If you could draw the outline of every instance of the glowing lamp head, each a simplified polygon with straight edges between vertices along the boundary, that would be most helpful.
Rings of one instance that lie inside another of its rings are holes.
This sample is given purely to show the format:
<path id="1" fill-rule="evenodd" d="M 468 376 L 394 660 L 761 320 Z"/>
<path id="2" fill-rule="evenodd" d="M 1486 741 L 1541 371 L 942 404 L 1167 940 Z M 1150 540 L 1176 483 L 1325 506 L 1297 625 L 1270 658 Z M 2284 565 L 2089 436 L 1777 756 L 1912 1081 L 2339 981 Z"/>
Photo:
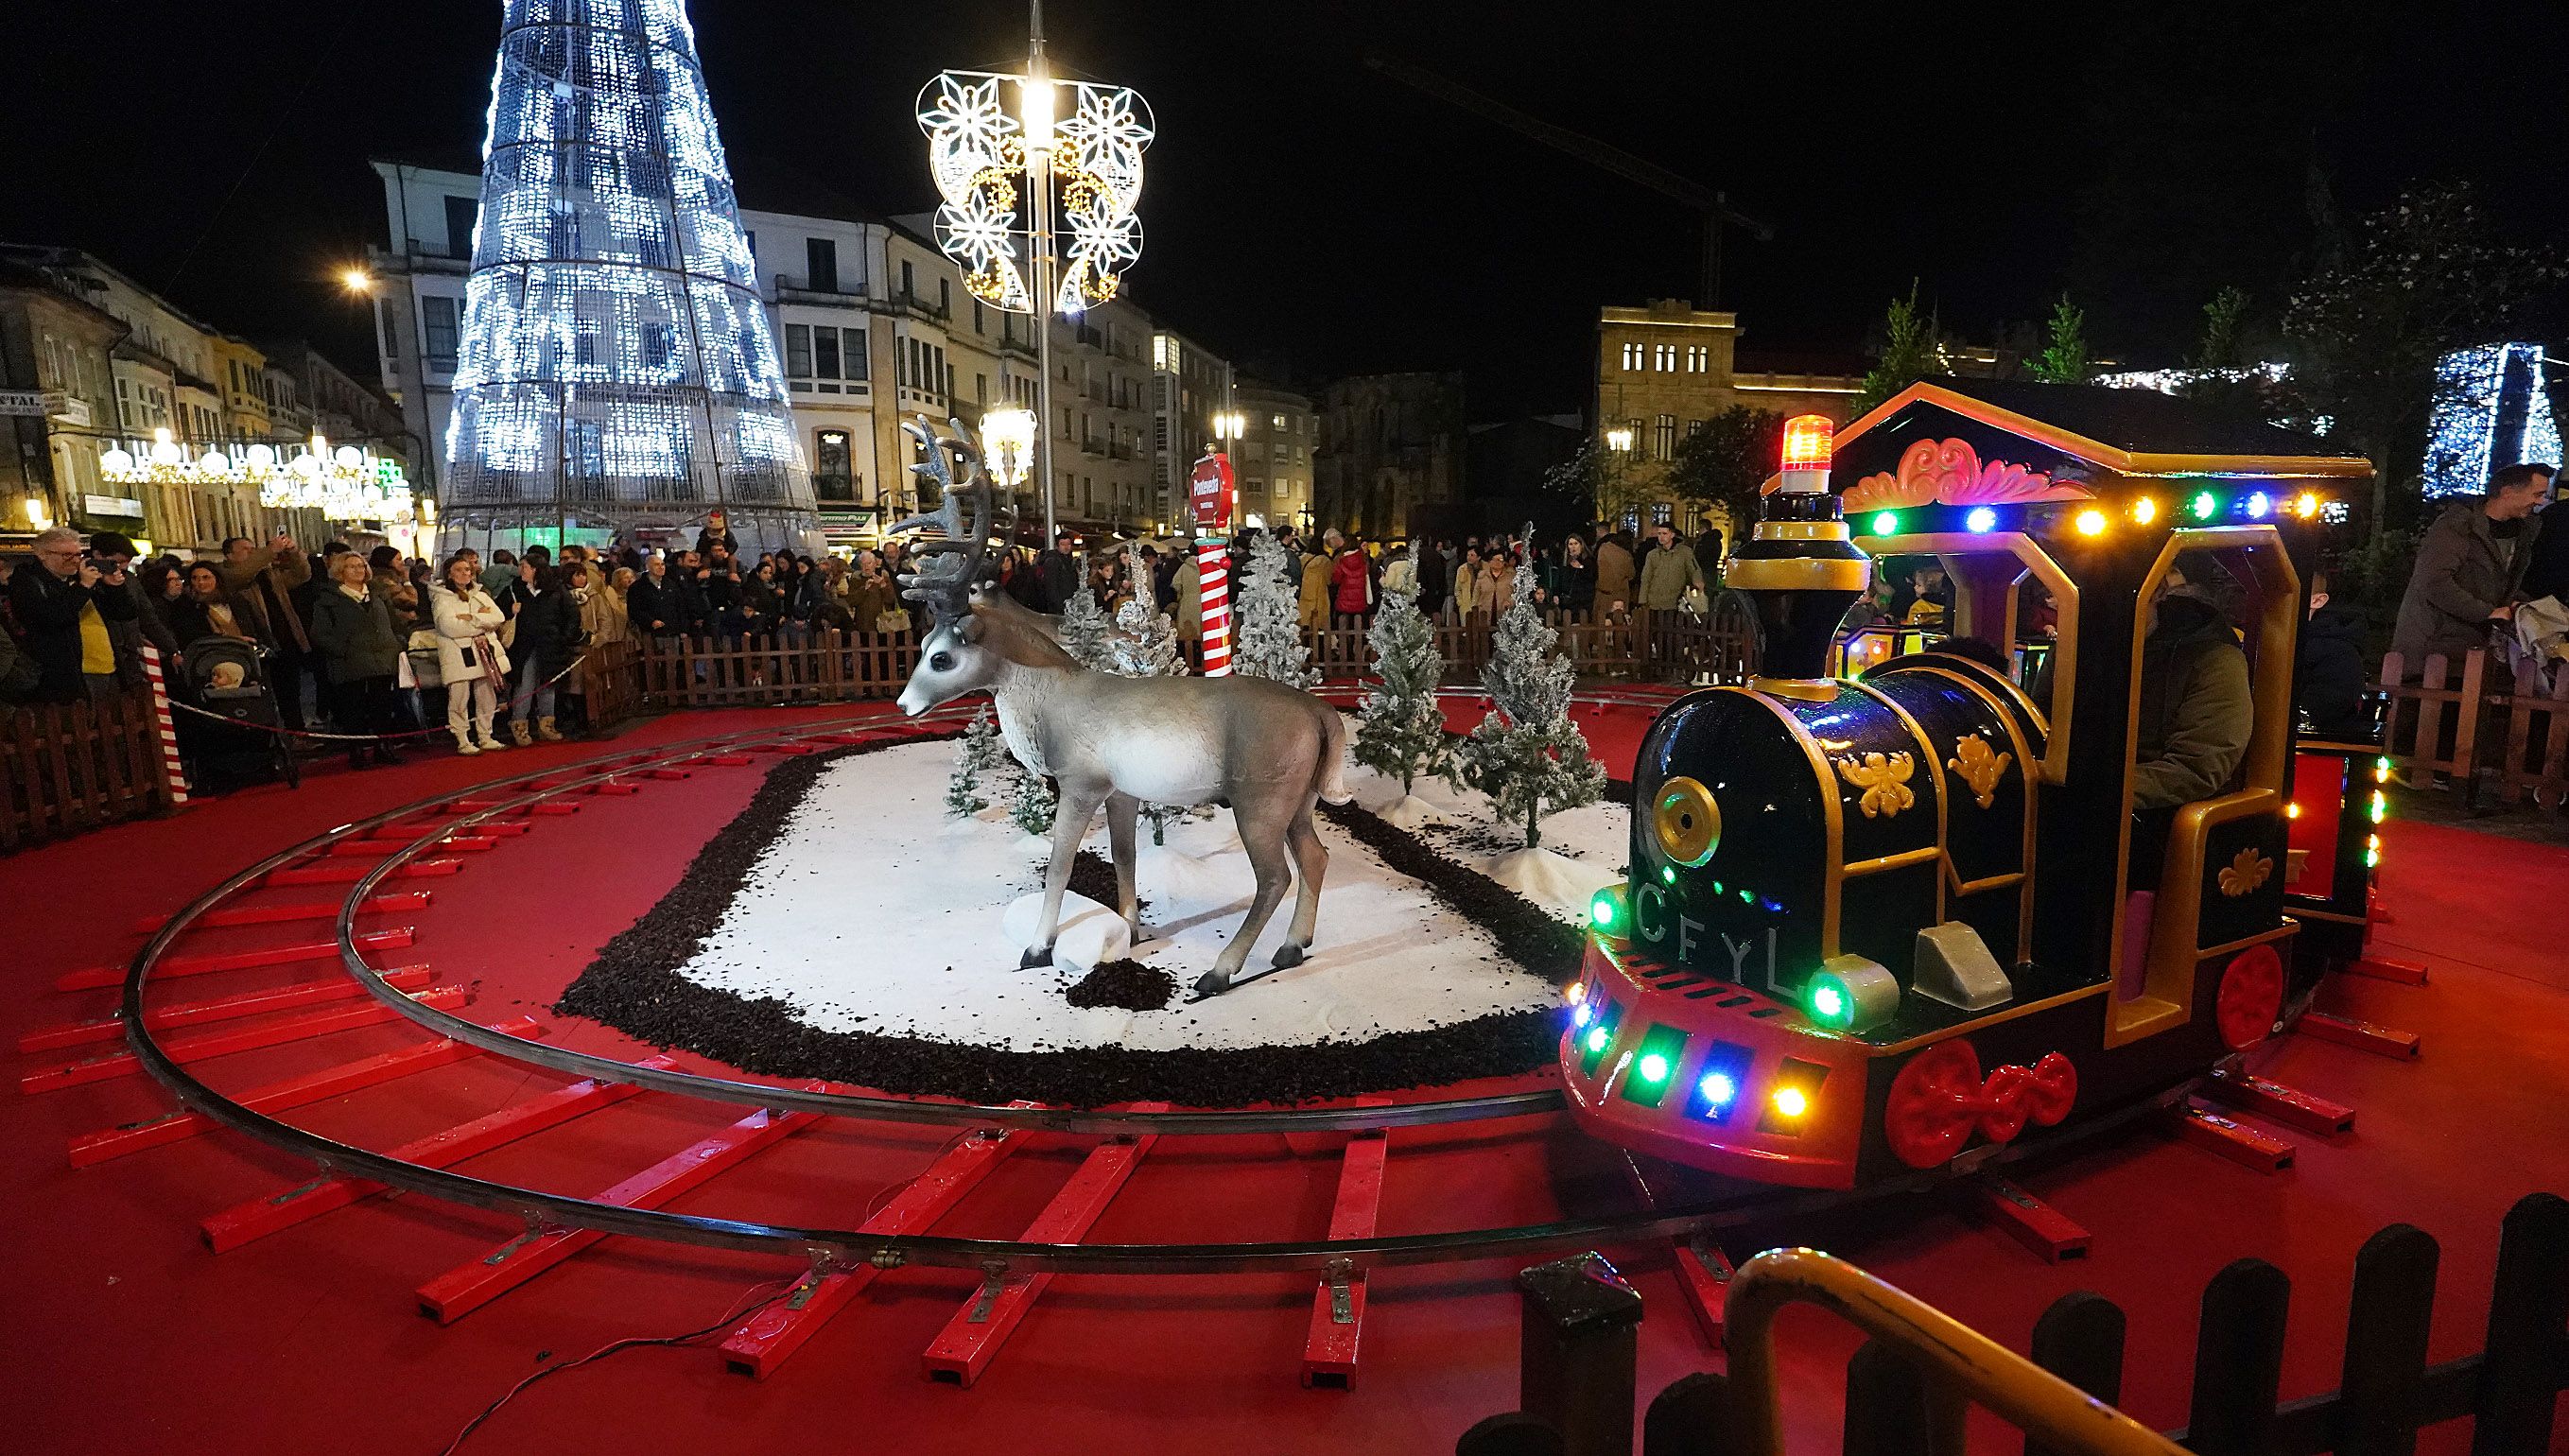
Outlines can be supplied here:
<path id="1" fill-rule="evenodd" d="M 1785 1118 L 1799 1118 L 1808 1111 L 1808 1097 L 1799 1087 L 1784 1086 L 1776 1088 L 1771 1097 L 1772 1106 L 1778 1115 Z"/>
<path id="2" fill-rule="evenodd" d="M 374 279 L 366 269 L 356 266 L 342 268 L 339 274 L 340 285 L 348 292 L 354 294 L 370 294 L 374 286 Z"/>
<path id="3" fill-rule="evenodd" d="M 1786 421 L 1783 429 L 1781 459 L 1781 490 L 1786 493 L 1815 494 L 1824 490 L 1833 452 L 1833 423 L 1825 416 L 1812 414 L 1793 417 Z"/>
<path id="4" fill-rule="evenodd" d="M 1844 1019 L 1849 1009 L 1846 995 L 1843 989 L 1833 982 L 1823 981 L 1814 985 L 1809 996 L 1809 1004 L 1814 1018 L 1826 1023 L 1833 1023 Z"/>
<path id="5" fill-rule="evenodd" d="M 1049 152 L 1054 144 L 1056 101 L 1053 83 L 1046 78 L 1030 77 L 1021 83 L 1020 121 L 1027 149 L 1036 152 Z"/>
<path id="6" fill-rule="evenodd" d="M 1715 1071 L 1704 1075 L 1698 1083 L 1698 1092 L 1704 1102 L 1715 1109 L 1726 1107 L 1736 1098 L 1738 1089 L 1735 1079 L 1728 1073 Z"/>
<path id="7" fill-rule="evenodd" d="M 1001 486 L 1012 489 L 1027 478 L 1031 464 L 1035 442 L 1036 422 L 1032 412 L 1022 409 L 1004 409 L 987 413 L 982 420 L 982 437 L 991 473 Z"/>
<path id="8" fill-rule="evenodd" d="M 2303 520 L 2315 519 L 2320 514 L 2323 504 L 2320 497 L 2315 492 L 2303 492 L 2294 499 L 2293 510 L 2294 515 Z"/>
<path id="9" fill-rule="evenodd" d="M 1641 1057 L 1636 1064 L 1636 1073 L 1644 1082 L 1655 1084 L 1665 1081 L 1671 1070 L 1668 1059 L 1662 1054 L 1651 1053 Z"/>
<path id="10" fill-rule="evenodd" d="M 2108 522 L 2103 512 L 2091 508 L 2078 513 L 2074 520 L 2074 527 L 2079 535 L 2093 538 L 2102 535 L 2107 528 Z"/>
<path id="11" fill-rule="evenodd" d="M 1965 522 L 1967 530 L 1975 534 L 1986 534 L 1994 530 L 1997 523 L 1997 514 L 1992 508 L 1984 506 L 1974 508 L 1967 514 Z"/>

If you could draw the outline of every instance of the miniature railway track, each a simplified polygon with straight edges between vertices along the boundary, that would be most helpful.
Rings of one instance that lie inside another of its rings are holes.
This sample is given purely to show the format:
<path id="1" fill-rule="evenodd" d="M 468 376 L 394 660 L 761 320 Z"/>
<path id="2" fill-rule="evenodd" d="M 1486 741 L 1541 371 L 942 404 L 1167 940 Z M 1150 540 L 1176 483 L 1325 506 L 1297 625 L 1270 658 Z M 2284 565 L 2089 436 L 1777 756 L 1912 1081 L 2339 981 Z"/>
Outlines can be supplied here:
<path id="1" fill-rule="evenodd" d="M 27 1091 L 143 1071 L 173 1093 L 184 1111 L 74 1140 L 76 1167 L 226 1127 L 316 1165 L 314 1181 L 207 1218 L 203 1238 L 217 1253 L 392 1189 L 522 1219 L 527 1234 L 419 1288 L 422 1311 L 451 1321 L 609 1236 L 784 1255 L 809 1266 L 787 1300 L 744 1319 L 724 1348 L 735 1368 L 765 1376 L 879 1272 L 911 1265 L 977 1271 L 983 1282 L 923 1358 L 931 1377 L 970 1384 L 1048 1280 L 1057 1274 L 1315 1274 L 1304 1383 L 1340 1386 L 1352 1379 L 1365 1272 L 1666 1240 L 1701 1249 L 1710 1236 L 1845 1205 L 1850 1195 L 1758 1188 L 1688 1203 L 1643 1203 L 1631 1213 L 1500 1227 L 1386 1235 L 1375 1230 L 1388 1130 L 1559 1114 L 1561 1094 L 1550 1088 L 1455 1099 L 1366 1098 L 1353 1105 L 1220 1110 L 991 1106 L 875 1095 L 682 1071 L 665 1055 L 629 1061 L 544 1043 L 538 1017 L 486 1023 L 463 1013 L 464 989 L 436 984 L 433 965 L 374 963 L 408 959 L 409 929 L 359 930 L 356 921 L 425 906 L 417 888 L 595 796 L 623 796 L 701 768 L 877 741 L 943 735 L 964 720 L 953 710 L 912 721 L 862 714 L 702 738 L 540 770 L 403 806 L 337 828 L 244 868 L 163 920 L 123 972 L 120 1015 L 29 1034 L 22 1052 L 79 1045 L 123 1034 L 131 1047 L 22 1078 Z M 1323 1238 L 1227 1243 L 1088 1244 L 1084 1236 L 1161 1137 L 1345 1134 L 1337 1197 Z M 963 1130 L 857 1228 L 802 1227 L 670 1211 L 663 1206 L 823 1119 L 939 1125 Z M 519 1138 L 575 1136 L 579 1117 L 647 1092 L 728 1105 L 745 1116 L 589 1199 L 477 1177 L 454 1166 Z M 280 1114 L 358 1088 L 479 1056 L 570 1077 L 472 1121 L 384 1152 L 321 1136 Z M 1018 1239 L 958 1238 L 929 1231 L 1032 1131 L 1097 1139 L 1051 1202 Z M 248 1091 L 221 1091 L 194 1069 L 207 1058 L 400 1017 L 417 1023 L 427 1042 Z M 234 996 L 155 997 L 163 982 L 235 968 L 333 960 L 347 974 Z M 321 918 L 334 920 L 331 941 L 232 953 L 175 953 L 199 927 Z M 235 906 L 253 890 L 321 882 L 341 887 L 337 904 Z M 92 971 L 64 977 L 65 987 L 114 984 Z M 2027 1157 L 2050 1143 L 2026 1140 L 2004 1156 Z M 1939 1182 L 1928 1174 L 1866 1197 Z"/>

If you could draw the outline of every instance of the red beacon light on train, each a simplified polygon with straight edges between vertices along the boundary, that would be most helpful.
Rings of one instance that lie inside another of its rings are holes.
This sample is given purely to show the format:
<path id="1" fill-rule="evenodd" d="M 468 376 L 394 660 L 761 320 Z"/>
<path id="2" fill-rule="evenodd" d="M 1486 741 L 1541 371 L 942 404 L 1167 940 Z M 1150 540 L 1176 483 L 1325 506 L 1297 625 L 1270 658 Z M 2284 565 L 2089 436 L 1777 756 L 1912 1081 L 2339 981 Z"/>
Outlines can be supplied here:
<path id="1" fill-rule="evenodd" d="M 1832 459 L 1834 426 L 1826 416 L 1812 414 L 1793 417 L 1785 422 L 1782 438 L 1780 490 L 1787 493 L 1814 494 L 1824 491 Z"/>

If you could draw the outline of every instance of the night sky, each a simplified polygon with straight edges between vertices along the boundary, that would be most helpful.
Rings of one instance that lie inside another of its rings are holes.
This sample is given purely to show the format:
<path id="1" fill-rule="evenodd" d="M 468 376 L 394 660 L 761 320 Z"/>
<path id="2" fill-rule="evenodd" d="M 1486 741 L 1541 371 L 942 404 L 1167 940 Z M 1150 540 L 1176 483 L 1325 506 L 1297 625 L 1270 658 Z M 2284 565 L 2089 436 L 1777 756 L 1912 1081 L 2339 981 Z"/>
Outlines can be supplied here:
<path id="1" fill-rule="evenodd" d="M 2310 246 L 2312 177 L 2349 212 L 2382 204 L 2409 180 L 2469 179 L 2516 241 L 2561 241 L 2569 134 L 2552 69 L 2569 50 L 2569 7 L 2548 4 L 2223 3 L 1865 7 L 1728 4 L 1471 5 L 1395 0 L 1053 0 L 1047 23 L 1062 68 L 1142 89 L 1160 123 L 1143 203 L 1147 247 L 1128 284 L 1153 313 L 1252 366 L 1303 382 L 1376 369 L 1465 369 L 1475 420 L 1581 407 L 1597 306 L 1696 292 L 1697 223 L 1689 210 L 1367 71 L 1368 50 L 1393 55 L 1696 180 L 1775 225 L 1772 243 L 1732 236 L 1724 302 L 1743 313 L 1746 349 L 1827 364 L 1852 362 L 1887 299 L 1915 278 L 1949 330 L 1977 340 L 2039 317 L 2065 287 L 2089 308 L 2094 346 L 2127 359 L 2167 363 L 2193 339 L 2203 299 L 2237 282 L 2271 315 Z M 331 286 L 332 270 L 385 232 L 371 154 L 479 148 L 501 6 L 264 0 L 253 5 L 51 4 L 11 21 L 0 239 L 84 245 L 217 325 L 254 336 L 303 333 L 370 378 L 362 315 Z M 1022 51 L 1021 3 L 695 0 L 700 48 L 728 150 L 808 173 L 889 214 L 930 206 L 913 98 L 941 66 L 1004 66 Z"/>

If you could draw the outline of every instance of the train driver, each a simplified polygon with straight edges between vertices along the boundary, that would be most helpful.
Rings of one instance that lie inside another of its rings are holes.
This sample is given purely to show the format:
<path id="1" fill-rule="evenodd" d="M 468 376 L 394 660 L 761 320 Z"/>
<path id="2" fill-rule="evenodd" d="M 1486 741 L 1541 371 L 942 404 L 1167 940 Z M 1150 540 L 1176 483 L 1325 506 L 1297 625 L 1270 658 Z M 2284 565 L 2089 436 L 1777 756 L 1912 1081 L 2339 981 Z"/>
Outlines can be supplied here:
<path id="1" fill-rule="evenodd" d="M 2168 834 L 2178 807 L 2228 792 L 2249 745 L 2253 724 L 2253 704 L 2248 663 L 2237 634 L 2212 586 L 2223 574 L 2218 562 L 2201 553 L 2188 551 L 2167 569 L 2150 604 L 2150 629 L 2143 645 L 2133 781 L 2134 824 L 2128 890 L 2155 890 Z"/>

